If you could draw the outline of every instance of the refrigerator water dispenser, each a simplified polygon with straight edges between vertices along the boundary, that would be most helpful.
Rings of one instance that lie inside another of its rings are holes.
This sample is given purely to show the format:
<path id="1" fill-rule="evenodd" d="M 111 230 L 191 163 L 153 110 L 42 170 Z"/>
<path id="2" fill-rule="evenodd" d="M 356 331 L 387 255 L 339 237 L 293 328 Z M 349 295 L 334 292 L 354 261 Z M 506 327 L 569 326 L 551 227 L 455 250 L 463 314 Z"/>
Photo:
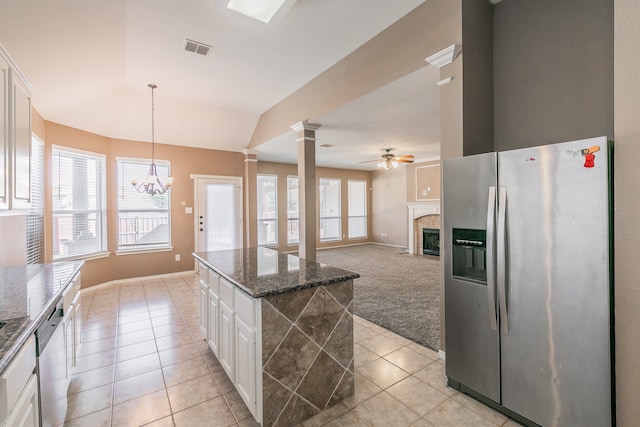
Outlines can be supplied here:
<path id="1" fill-rule="evenodd" d="M 486 267 L 486 230 L 453 228 L 452 233 L 452 273 L 454 277 L 481 283 L 486 285 L 487 278 Z"/>

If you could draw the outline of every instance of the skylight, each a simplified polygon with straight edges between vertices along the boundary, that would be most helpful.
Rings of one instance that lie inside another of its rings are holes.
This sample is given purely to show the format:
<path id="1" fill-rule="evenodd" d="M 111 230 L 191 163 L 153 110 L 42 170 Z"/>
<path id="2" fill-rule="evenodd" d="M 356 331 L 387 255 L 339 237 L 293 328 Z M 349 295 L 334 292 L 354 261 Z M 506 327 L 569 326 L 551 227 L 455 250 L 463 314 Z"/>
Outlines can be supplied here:
<path id="1" fill-rule="evenodd" d="M 256 20 L 268 24 L 281 8 L 285 9 L 289 7 L 296 1 L 294 0 L 228 0 L 227 8 L 234 11 Z M 286 5 L 286 8 L 282 7 Z"/>

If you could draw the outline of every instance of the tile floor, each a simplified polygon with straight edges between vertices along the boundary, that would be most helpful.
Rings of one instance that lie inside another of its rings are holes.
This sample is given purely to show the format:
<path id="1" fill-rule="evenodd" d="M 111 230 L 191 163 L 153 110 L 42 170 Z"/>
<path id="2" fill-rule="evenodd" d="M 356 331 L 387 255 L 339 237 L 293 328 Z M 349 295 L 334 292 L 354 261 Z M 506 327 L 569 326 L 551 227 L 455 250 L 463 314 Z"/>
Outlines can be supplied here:
<path id="1" fill-rule="evenodd" d="M 77 366 L 69 388 L 67 420 L 64 425 L 69 427 L 134 426 L 245 427 L 257 425 L 199 332 L 199 309 L 197 275 L 188 275 L 123 284 L 86 292 L 82 296 L 84 321 L 83 340 Z M 304 422 L 303 427 L 322 426 L 417 426 L 438 426 L 511 427 L 520 425 L 501 414 L 450 388 L 445 385 L 444 364 L 437 353 L 403 338 L 361 318 L 355 317 L 355 365 L 356 369 L 355 396 Z"/>

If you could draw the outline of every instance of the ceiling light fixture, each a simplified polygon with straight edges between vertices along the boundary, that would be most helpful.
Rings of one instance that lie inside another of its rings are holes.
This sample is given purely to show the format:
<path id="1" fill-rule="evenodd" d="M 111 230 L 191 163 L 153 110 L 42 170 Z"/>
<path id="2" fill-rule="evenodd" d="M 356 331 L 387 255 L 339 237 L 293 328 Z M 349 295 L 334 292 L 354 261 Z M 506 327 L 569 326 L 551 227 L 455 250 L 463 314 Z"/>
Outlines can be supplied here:
<path id="1" fill-rule="evenodd" d="M 151 163 L 149 167 L 149 172 L 146 178 L 138 185 L 137 181 L 134 178 L 131 183 L 136 190 L 141 193 L 146 193 L 152 195 L 157 195 L 167 193 L 173 182 L 173 178 L 168 177 L 166 182 L 163 184 L 157 174 L 155 159 L 155 127 L 154 116 L 155 112 L 154 105 L 154 90 L 158 87 L 154 84 L 150 84 L 147 86 L 151 88 L 151 127 L 152 129 L 151 134 L 152 152 Z"/>
<path id="2" fill-rule="evenodd" d="M 285 10 L 292 6 L 295 0 L 228 0 L 227 8 L 234 11 L 258 21 L 268 24 L 280 10 Z"/>
<path id="3" fill-rule="evenodd" d="M 388 158 L 376 164 L 378 168 L 387 170 L 391 167 L 396 168 L 398 167 L 398 162 L 392 160 Z"/>

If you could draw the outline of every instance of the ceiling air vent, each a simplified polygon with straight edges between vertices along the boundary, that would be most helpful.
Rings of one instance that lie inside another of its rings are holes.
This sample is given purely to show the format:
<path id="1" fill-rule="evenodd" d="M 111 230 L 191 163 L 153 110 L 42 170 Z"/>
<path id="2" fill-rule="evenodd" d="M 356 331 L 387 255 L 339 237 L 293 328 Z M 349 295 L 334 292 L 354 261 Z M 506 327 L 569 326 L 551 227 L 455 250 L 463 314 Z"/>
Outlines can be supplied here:
<path id="1" fill-rule="evenodd" d="M 187 39 L 185 39 L 185 50 L 191 52 L 205 56 L 210 52 L 211 46 L 202 43 Z"/>

